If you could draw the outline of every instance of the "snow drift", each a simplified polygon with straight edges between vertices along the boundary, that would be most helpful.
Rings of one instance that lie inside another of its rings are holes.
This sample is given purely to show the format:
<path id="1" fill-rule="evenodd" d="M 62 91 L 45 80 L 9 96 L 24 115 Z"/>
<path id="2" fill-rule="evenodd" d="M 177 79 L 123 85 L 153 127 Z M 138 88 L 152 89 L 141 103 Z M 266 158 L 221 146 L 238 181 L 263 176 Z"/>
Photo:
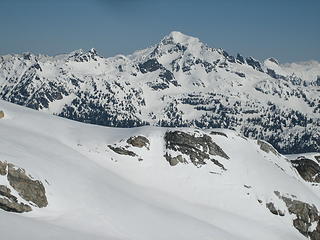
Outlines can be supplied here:
<path id="1" fill-rule="evenodd" d="M 32 211 L 20 214 L 7 212 L 0 209 L 0 219 L 1 235 L 6 238 L 15 239 L 25 238 L 30 239 L 147 239 L 221 239 L 225 240 L 286 239 L 319 239 L 319 228 L 320 192 L 318 183 L 305 181 L 289 159 L 280 154 L 268 143 L 243 137 L 231 130 L 216 129 L 204 130 L 189 128 L 169 128 L 143 127 L 127 129 L 103 127 L 76 122 L 32 110 L 1 101 L 0 108 L 4 113 L 4 118 L 0 119 L 0 161 L 11 163 L 24 169 L 34 178 L 42 182 L 45 188 L 48 205 L 42 209 L 32 205 Z"/>

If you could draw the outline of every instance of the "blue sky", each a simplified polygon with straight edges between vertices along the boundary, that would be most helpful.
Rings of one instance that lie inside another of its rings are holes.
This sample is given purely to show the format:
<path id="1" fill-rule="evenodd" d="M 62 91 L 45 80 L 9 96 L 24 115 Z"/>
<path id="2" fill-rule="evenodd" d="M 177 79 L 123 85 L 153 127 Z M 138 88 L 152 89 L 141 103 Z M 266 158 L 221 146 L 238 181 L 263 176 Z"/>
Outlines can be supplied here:
<path id="1" fill-rule="evenodd" d="M 193 0 L 170 0 L 36 0 L 0 0 L 0 55 L 11 53 L 32 52 L 53 55 L 72 51 L 80 48 L 85 49 L 96 48 L 102 56 L 112 56 L 119 53 L 128 54 L 135 50 L 144 48 L 155 44 L 173 30 L 197 37 L 212 47 L 220 47 L 233 54 L 239 52 L 246 56 L 253 56 L 262 59 L 273 56 L 284 62 L 311 60 L 320 60 L 320 0 L 271 0 L 267 1 L 257 0 Z"/>

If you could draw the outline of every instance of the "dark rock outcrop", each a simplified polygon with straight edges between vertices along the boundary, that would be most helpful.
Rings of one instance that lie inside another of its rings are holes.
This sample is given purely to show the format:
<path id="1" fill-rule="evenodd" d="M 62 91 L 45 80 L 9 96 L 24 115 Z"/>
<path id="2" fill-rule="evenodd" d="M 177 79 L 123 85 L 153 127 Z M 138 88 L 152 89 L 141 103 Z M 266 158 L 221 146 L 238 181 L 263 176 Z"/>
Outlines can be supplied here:
<path id="1" fill-rule="evenodd" d="M 267 205 L 266 206 L 272 214 L 282 216 L 286 215 L 280 210 L 278 209 L 274 206 L 274 203 L 270 202 L 265 204 Z"/>
<path id="2" fill-rule="evenodd" d="M 261 72 L 264 72 L 262 69 L 261 65 L 259 61 L 254 59 L 255 58 L 250 57 L 246 58 L 246 60 L 247 64 L 251 66 L 252 68 Z"/>
<path id="3" fill-rule="evenodd" d="M 174 166 L 178 164 L 179 163 L 187 163 L 187 161 L 181 156 L 183 155 L 179 155 L 175 157 L 173 157 L 169 154 L 167 152 L 164 156 L 171 166 Z"/>
<path id="4" fill-rule="evenodd" d="M 195 166 L 200 167 L 205 164 L 206 164 L 206 160 L 209 160 L 223 169 L 225 169 L 223 165 L 211 156 L 219 156 L 229 160 L 229 158 L 227 155 L 217 144 L 212 141 L 211 137 L 207 135 L 197 136 L 187 133 L 179 131 L 167 131 L 164 137 L 166 146 L 166 149 L 182 153 L 180 155 L 173 157 L 167 152 L 164 156 L 170 164 L 170 165 L 174 166 L 180 162 L 183 163 L 189 162 L 181 155 L 187 155 Z"/>
<path id="5" fill-rule="evenodd" d="M 138 155 L 133 152 L 122 147 L 115 147 L 111 145 L 108 145 L 109 148 L 116 153 L 122 155 L 126 155 L 134 157 Z"/>
<path id="6" fill-rule="evenodd" d="M 277 79 L 281 79 L 285 80 L 286 78 L 284 76 L 277 74 L 273 69 L 269 69 L 268 67 L 267 72 L 267 74 L 273 78 Z"/>
<path id="7" fill-rule="evenodd" d="M 298 159 L 291 161 L 293 166 L 295 167 L 302 178 L 306 181 L 311 182 L 320 183 L 320 165 L 314 161 L 310 159 L 308 159 L 304 157 L 299 157 Z"/>
<path id="8" fill-rule="evenodd" d="M 28 212 L 32 210 L 30 206 L 26 204 L 22 203 L 19 203 L 16 197 L 11 194 L 11 190 L 7 187 L 3 185 L 0 185 L 0 208 L 6 211 L 10 212 L 14 212 L 19 213 Z"/>
<path id="9" fill-rule="evenodd" d="M 21 168 L 17 168 L 12 164 L 8 164 L 8 173 L 7 177 L 10 184 L 19 194 L 22 198 L 35 204 L 38 208 L 46 207 L 48 204 L 45 192 L 45 189 L 42 183 L 38 180 L 34 180 L 29 176 L 26 175 L 25 170 Z"/>
<path id="10" fill-rule="evenodd" d="M 143 63 L 139 64 L 139 68 L 142 74 L 143 73 L 152 72 L 157 70 L 161 68 L 162 66 L 158 61 L 157 59 L 153 58 L 154 59 L 150 59 Z"/>
<path id="11" fill-rule="evenodd" d="M 272 57 L 268 59 L 269 61 L 274 63 L 278 65 L 279 65 L 279 61 L 276 59 Z"/>
<path id="12" fill-rule="evenodd" d="M 246 76 L 244 73 L 240 72 L 233 72 L 240 77 L 245 78 Z"/>
<path id="13" fill-rule="evenodd" d="M 145 147 L 145 148 L 149 149 L 150 143 L 148 139 L 146 137 L 142 136 L 132 136 L 134 137 L 130 137 L 127 141 L 127 143 L 135 147 L 141 148 Z"/>
<path id="14" fill-rule="evenodd" d="M 1 162 L 0 160 L 0 175 L 6 175 L 7 173 L 7 163 L 5 162 Z"/>
<path id="15" fill-rule="evenodd" d="M 19 195 L 22 199 L 28 203 L 19 202 L 17 196 L 14 195 L 9 187 L 10 186 L 0 185 L 0 208 L 6 211 L 15 212 L 19 213 L 31 211 L 32 209 L 30 205 L 36 206 L 40 208 L 48 206 L 45 189 L 43 185 L 39 180 L 35 180 L 29 175 L 27 175 L 24 169 L 16 167 L 16 166 L 10 163 L 0 161 L 0 177 L 6 177 L 10 185 Z"/>
<path id="16" fill-rule="evenodd" d="M 267 153 L 271 152 L 276 155 L 279 155 L 278 151 L 270 144 L 266 142 L 261 140 L 257 140 L 257 144 L 259 145 L 261 150 Z"/>
<path id="17" fill-rule="evenodd" d="M 278 197 L 284 201 L 288 209 L 289 213 L 295 215 L 296 217 L 293 221 L 293 225 L 299 232 L 305 236 L 310 238 L 312 240 L 319 240 L 320 232 L 320 214 L 318 210 L 315 205 L 311 205 L 311 204 L 287 197 L 283 196 L 278 192 L 276 191 L 275 193 Z M 317 225 L 316 229 L 311 229 L 312 224 L 317 224 Z"/>
<path id="18" fill-rule="evenodd" d="M 236 57 L 237 62 L 241 64 L 244 64 L 245 62 L 244 57 L 238 53 Z"/>
<path id="19" fill-rule="evenodd" d="M 11 191 L 8 187 L 4 185 L 0 185 L 0 195 L 1 195 L 7 198 L 16 202 L 17 200 L 17 198 L 15 196 L 11 195 Z"/>

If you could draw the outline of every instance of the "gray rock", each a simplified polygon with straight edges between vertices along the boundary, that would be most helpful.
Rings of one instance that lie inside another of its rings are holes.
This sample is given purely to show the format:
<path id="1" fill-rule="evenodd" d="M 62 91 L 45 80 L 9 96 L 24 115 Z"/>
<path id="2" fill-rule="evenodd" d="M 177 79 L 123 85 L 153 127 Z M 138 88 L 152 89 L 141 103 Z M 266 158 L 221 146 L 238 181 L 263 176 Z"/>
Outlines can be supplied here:
<path id="1" fill-rule="evenodd" d="M 254 59 L 255 58 L 249 57 L 247 58 L 246 59 L 246 63 L 252 67 L 252 68 L 257 70 L 261 72 L 264 72 L 259 61 Z"/>
<path id="2" fill-rule="evenodd" d="M 244 73 L 240 72 L 233 72 L 240 77 L 245 78 L 246 76 Z"/>
<path id="3" fill-rule="evenodd" d="M 205 164 L 206 164 L 206 160 L 210 160 L 215 164 L 224 169 L 225 169 L 223 165 L 216 160 L 212 158 L 212 155 L 219 156 L 229 160 L 229 158 L 227 155 L 217 144 L 213 142 L 211 136 L 205 135 L 198 137 L 194 135 L 187 133 L 179 131 L 167 131 L 164 138 L 166 143 L 166 149 L 176 151 L 189 156 L 191 161 L 195 166 L 200 167 Z M 164 156 L 170 164 L 170 165 L 174 166 L 180 162 L 186 162 L 188 161 L 181 156 L 173 157 L 169 154 L 167 152 Z"/>
<path id="4" fill-rule="evenodd" d="M 16 166 L 10 163 L 4 162 L 0 162 L 0 176 L 8 178 L 9 183 L 18 193 L 24 200 L 38 207 L 44 207 L 48 205 L 47 199 L 45 193 L 45 189 L 42 183 L 37 180 L 33 180 L 32 177 L 26 174 L 24 169 L 16 167 Z M 31 211 L 33 209 L 29 205 L 22 202 L 18 202 L 17 196 L 14 196 L 8 186 L 0 185 L 0 208 L 6 211 L 19 213 Z"/>
<path id="5" fill-rule="evenodd" d="M 319 235 L 320 237 L 320 215 L 316 206 L 297 200 L 282 196 L 281 196 L 279 192 L 275 192 L 275 193 L 278 197 L 284 201 L 288 209 L 289 213 L 295 215 L 296 217 L 293 221 L 293 226 L 302 234 L 307 237 L 310 237 L 311 240 L 320 240 Z M 311 232 L 310 228 L 313 223 L 315 223 L 316 221 L 317 227 L 317 228 Z"/>
<path id="6" fill-rule="evenodd" d="M 175 157 L 173 157 L 167 153 L 166 152 L 165 157 L 171 166 L 174 166 L 178 164 L 179 163 L 186 163 L 185 159 L 181 156 L 183 155 L 179 155 Z"/>
<path id="7" fill-rule="evenodd" d="M 0 160 L 0 175 L 6 175 L 7 173 L 7 169 L 6 171 L 7 167 L 7 163 L 5 162 L 1 162 Z"/>
<path id="8" fill-rule="evenodd" d="M 122 147 L 113 147 L 112 145 L 108 145 L 109 148 L 116 153 L 122 155 L 126 155 L 134 157 L 138 155 L 133 152 Z"/>
<path id="9" fill-rule="evenodd" d="M 17 198 L 15 196 L 11 195 L 11 191 L 8 187 L 4 185 L 0 185 L 0 195 L 5 197 L 11 200 L 12 201 L 17 202 Z"/>
<path id="10" fill-rule="evenodd" d="M 152 72 L 157 70 L 161 68 L 163 66 L 156 60 L 158 59 L 152 58 L 154 59 L 150 59 L 143 63 L 139 64 L 139 68 L 142 73 L 144 74 L 148 72 Z"/>
<path id="11" fill-rule="evenodd" d="M 244 57 L 238 53 L 236 57 L 237 62 L 241 64 L 244 64 L 245 62 Z"/>
<path id="12" fill-rule="evenodd" d="M 311 182 L 320 183 L 320 168 L 319 164 L 314 161 L 313 160 L 302 157 L 298 158 L 298 159 L 291 161 L 292 165 L 296 168 L 301 177 L 306 181 Z"/>
<path id="13" fill-rule="evenodd" d="M 132 136 L 134 137 L 130 137 L 127 141 L 127 143 L 135 147 L 141 148 L 144 147 L 148 149 L 149 151 L 149 147 L 150 143 L 148 139 L 146 137 L 142 136 Z"/>
<path id="14" fill-rule="evenodd" d="M 31 207 L 23 203 L 18 203 L 18 201 L 16 197 L 11 194 L 11 190 L 6 186 L 2 185 L 0 185 L 0 208 L 6 211 L 13 212 L 21 213 L 23 212 L 27 212 L 32 210 Z"/>
<path id="15" fill-rule="evenodd" d="M 306 223 L 302 220 L 297 218 L 298 219 L 294 219 L 293 222 L 293 226 L 302 234 L 307 237 L 308 237 L 308 230 L 310 226 L 310 225 Z"/>
<path id="16" fill-rule="evenodd" d="M 266 206 L 272 214 L 277 215 L 279 215 L 279 213 L 277 209 L 275 208 L 274 203 L 270 202 L 265 204 L 267 205 Z"/>
<path id="17" fill-rule="evenodd" d="M 319 221 L 317 226 L 315 230 L 314 231 L 310 233 L 310 239 L 313 240 L 320 240 L 320 221 Z"/>
<path id="18" fill-rule="evenodd" d="M 257 140 L 257 144 L 259 145 L 261 150 L 267 153 L 271 152 L 276 155 L 279 155 L 278 151 L 270 144 L 266 142 L 261 140 Z"/>
<path id="19" fill-rule="evenodd" d="M 31 177 L 26 175 L 25 170 L 21 168 L 17 168 L 12 164 L 8 163 L 8 173 L 7 178 L 11 186 L 18 192 L 21 197 L 27 201 L 29 201 L 36 205 L 38 208 L 46 207 L 48 204 L 45 192 L 45 188 L 41 182 L 37 180 L 33 180 Z"/>
<path id="20" fill-rule="evenodd" d="M 28 212 L 32 210 L 32 208 L 30 206 L 23 203 L 21 203 L 13 202 L 5 198 L 1 198 L 0 196 L 0 208 L 6 211 L 10 212 L 14 212 L 19 213 Z"/>
<path id="21" fill-rule="evenodd" d="M 270 61 L 278 65 L 279 65 L 279 61 L 276 59 L 272 57 L 268 59 Z"/>

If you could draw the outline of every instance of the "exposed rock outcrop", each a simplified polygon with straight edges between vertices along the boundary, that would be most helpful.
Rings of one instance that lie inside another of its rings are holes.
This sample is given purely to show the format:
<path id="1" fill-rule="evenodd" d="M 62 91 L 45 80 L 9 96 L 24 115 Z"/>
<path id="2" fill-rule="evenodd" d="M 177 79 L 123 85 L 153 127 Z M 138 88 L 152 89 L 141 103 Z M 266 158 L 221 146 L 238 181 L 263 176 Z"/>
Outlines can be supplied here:
<path id="1" fill-rule="evenodd" d="M 8 186 L 0 185 L 0 208 L 6 211 L 15 212 L 19 213 L 31 211 L 32 209 L 30 205 L 32 205 L 40 208 L 45 207 L 48 205 L 45 189 L 41 181 L 35 180 L 29 175 L 27 175 L 24 169 L 16 167 L 16 166 L 10 163 L 0 161 L 0 177 L 7 178 L 9 184 Z M 18 196 L 15 196 L 11 189 L 14 189 L 15 191 L 25 202 L 18 202 Z"/>
<path id="2" fill-rule="evenodd" d="M 278 151 L 270 144 L 266 142 L 261 140 L 257 140 L 257 144 L 259 145 L 261 150 L 267 153 L 271 152 L 276 155 L 279 155 Z"/>
<path id="3" fill-rule="evenodd" d="M 138 155 L 133 152 L 122 147 L 115 147 L 111 145 L 108 145 L 109 148 L 116 153 L 122 155 L 126 155 L 134 157 Z"/>
<path id="4" fill-rule="evenodd" d="M 124 143 L 124 140 L 122 140 L 118 143 L 112 145 L 108 145 L 108 148 L 112 150 L 114 152 L 121 155 L 125 155 L 133 157 L 138 157 L 139 162 L 140 161 L 144 160 L 136 153 L 135 154 L 134 148 L 145 148 L 148 150 L 149 150 L 150 144 L 150 142 L 146 137 L 142 136 L 132 136 L 126 140 L 126 144 L 122 144 Z"/>
<path id="5" fill-rule="evenodd" d="M 47 199 L 45 193 L 45 189 L 42 183 L 38 180 L 33 180 L 32 177 L 26 175 L 26 174 L 25 170 L 21 168 L 17 168 L 12 164 L 8 164 L 8 173 L 7 177 L 10 184 L 19 194 L 22 198 L 33 203 L 38 207 L 40 208 L 45 207 L 48 205 Z"/>
<path id="6" fill-rule="evenodd" d="M 141 148 L 145 147 L 145 148 L 149 149 L 150 143 L 148 139 L 146 137 L 142 136 L 132 136 L 134 137 L 130 137 L 127 141 L 127 143 L 135 147 Z"/>
<path id="7" fill-rule="evenodd" d="M 224 169 L 225 169 L 223 165 L 212 157 L 215 156 L 219 156 L 226 159 L 229 159 L 228 155 L 215 143 L 213 142 L 211 137 L 207 135 L 197 136 L 193 134 L 180 131 L 167 131 L 164 137 L 167 150 L 170 150 L 181 153 L 176 156 L 172 156 L 169 152 L 166 152 L 164 156 L 170 164 L 170 165 L 174 166 L 179 163 L 185 163 L 189 161 L 182 155 L 187 155 L 195 166 L 200 167 L 205 164 L 206 164 L 206 160 L 210 160 L 215 164 Z"/>
<path id="8" fill-rule="evenodd" d="M 304 157 L 299 157 L 298 159 L 291 161 L 293 166 L 295 167 L 302 178 L 306 181 L 311 182 L 320 183 L 320 165 L 314 161 L 310 159 L 308 159 Z"/>
<path id="9" fill-rule="evenodd" d="M 270 202 L 265 204 L 267 205 L 266 206 L 272 214 L 282 216 L 286 215 L 284 213 L 284 212 L 278 209 L 274 206 L 274 203 Z"/>
<path id="10" fill-rule="evenodd" d="M 296 218 L 293 221 L 293 225 L 299 232 L 305 236 L 310 238 L 312 240 L 319 240 L 320 238 L 320 214 L 316 206 L 311 204 L 287 197 L 283 196 L 278 192 L 276 191 L 275 193 L 279 198 L 283 200 L 286 205 L 288 209 L 289 213 L 295 215 Z M 314 229 L 312 229 L 312 225 L 318 226 Z"/>
<path id="11" fill-rule="evenodd" d="M 0 208 L 6 211 L 20 213 L 24 212 L 28 212 L 32 210 L 32 208 L 28 205 L 23 203 L 19 203 L 16 197 L 11 194 L 11 190 L 7 187 L 3 185 L 0 185 Z"/>
<path id="12" fill-rule="evenodd" d="M 5 162 L 1 162 L 0 160 L 0 175 L 6 175 L 7 173 L 7 163 Z"/>
<path id="13" fill-rule="evenodd" d="M 171 166 L 174 166 L 178 164 L 179 163 L 187 163 L 187 161 L 181 156 L 183 155 L 180 155 L 173 157 L 169 154 L 167 152 L 164 156 Z"/>

